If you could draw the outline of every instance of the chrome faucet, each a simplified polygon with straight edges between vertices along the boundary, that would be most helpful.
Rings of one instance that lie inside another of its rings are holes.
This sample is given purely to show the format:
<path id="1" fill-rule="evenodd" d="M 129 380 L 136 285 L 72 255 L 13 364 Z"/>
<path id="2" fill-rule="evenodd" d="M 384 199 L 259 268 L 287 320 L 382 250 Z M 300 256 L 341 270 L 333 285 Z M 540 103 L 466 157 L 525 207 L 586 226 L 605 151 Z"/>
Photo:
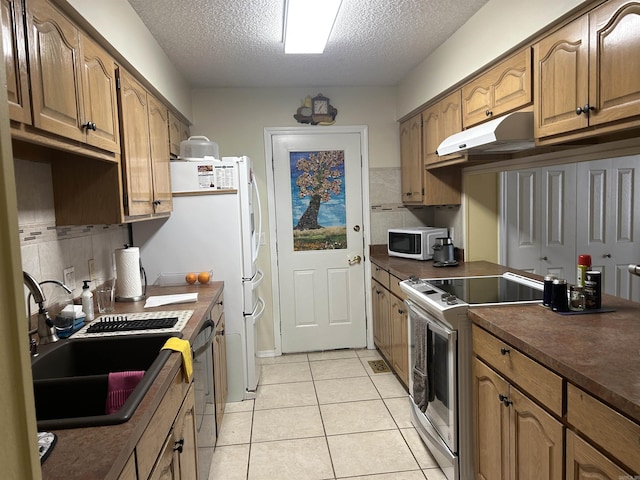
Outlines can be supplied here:
<path id="1" fill-rule="evenodd" d="M 53 343 L 59 340 L 52 321 L 44 305 L 46 299 L 41 287 L 42 284 L 49 283 L 53 283 L 59 285 L 68 293 L 73 292 L 65 284 L 56 280 L 48 280 L 38 283 L 33 276 L 28 273 L 23 271 L 24 284 L 26 285 L 30 292 L 27 299 L 28 307 L 29 336 L 30 340 L 30 349 L 32 356 L 37 354 L 35 339 L 31 339 L 32 332 L 30 328 L 31 310 L 30 297 L 32 296 L 39 308 L 38 313 L 38 318 L 37 333 L 41 344 Z"/>

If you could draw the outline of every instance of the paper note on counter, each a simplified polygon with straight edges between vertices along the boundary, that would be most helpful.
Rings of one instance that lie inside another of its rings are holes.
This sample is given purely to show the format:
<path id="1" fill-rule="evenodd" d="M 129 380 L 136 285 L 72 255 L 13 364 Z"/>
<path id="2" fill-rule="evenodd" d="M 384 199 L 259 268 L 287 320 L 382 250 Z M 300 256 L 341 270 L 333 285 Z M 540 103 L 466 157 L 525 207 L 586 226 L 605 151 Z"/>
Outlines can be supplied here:
<path id="1" fill-rule="evenodd" d="M 184 303 L 196 302 L 198 298 L 198 293 L 197 292 L 193 293 L 177 294 L 170 295 L 152 296 L 148 297 L 145 303 L 144 307 L 147 308 L 160 306 L 164 305 Z"/>

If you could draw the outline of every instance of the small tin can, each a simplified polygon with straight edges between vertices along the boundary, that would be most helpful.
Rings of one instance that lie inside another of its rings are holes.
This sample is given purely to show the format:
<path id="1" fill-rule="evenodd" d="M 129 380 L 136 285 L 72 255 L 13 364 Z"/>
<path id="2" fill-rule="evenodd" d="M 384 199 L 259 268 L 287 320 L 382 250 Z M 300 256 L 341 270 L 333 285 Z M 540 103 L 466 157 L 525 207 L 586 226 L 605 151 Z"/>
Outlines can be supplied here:
<path id="1" fill-rule="evenodd" d="M 602 274 L 598 271 L 587 271 L 585 275 L 584 296 L 585 294 L 585 309 L 600 309 L 601 305 Z"/>
<path id="2" fill-rule="evenodd" d="M 546 307 L 550 307 L 551 305 L 552 297 L 553 281 L 558 277 L 553 274 L 548 274 L 544 277 L 543 290 L 543 294 L 542 305 Z"/>
<path id="3" fill-rule="evenodd" d="M 558 312 L 565 312 L 569 310 L 568 305 L 568 300 L 567 283 L 565 279 L 558 279 L 556 278 L 553 282 L 552 292 L 551 309 Z"/>

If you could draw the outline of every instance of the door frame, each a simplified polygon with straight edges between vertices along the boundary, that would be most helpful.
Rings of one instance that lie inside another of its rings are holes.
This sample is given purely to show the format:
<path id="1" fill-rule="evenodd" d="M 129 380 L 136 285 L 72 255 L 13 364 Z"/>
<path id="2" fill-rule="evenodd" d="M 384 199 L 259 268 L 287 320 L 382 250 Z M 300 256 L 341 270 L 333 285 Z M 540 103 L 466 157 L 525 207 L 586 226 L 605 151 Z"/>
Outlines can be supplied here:
<path id="1" fill-rule="evenodd" d="M 281 323 L 280 318 L 280 295 L 279 286 L 276 217 L 273 162 L 273 150 L 272 145 L 273 137 L 282 135 L 359 134 L 360 138 L 361 157 L 362 211 L 364 238 L 363 252 L 365 281 L 363 287 L 365 291 L 365 323 L 367 348 L 372 348 L 373 344 L 371 298 L 369 283 L 371 272 L 370 264 L 368 257 L 369 253 L 367 249 L 371 242 L 370 233 L 370 220 L 368 135 L 368 127 L 364 125 L 356 125 L 352 126 L 295 127 L 265 127 L 264 131 L 267 201 L 269 216 L 269 237 L 271 268 L 272 302 L 273 311 L 275 356 L 282 355 Z"/>

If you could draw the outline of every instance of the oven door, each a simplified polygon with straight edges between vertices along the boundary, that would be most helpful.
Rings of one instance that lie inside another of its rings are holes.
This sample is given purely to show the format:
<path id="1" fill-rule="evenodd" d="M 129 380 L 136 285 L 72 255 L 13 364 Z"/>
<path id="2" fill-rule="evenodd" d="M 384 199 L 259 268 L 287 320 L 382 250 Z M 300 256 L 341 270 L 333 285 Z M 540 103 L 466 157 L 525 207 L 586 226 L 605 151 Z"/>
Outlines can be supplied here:
<path id="1" fill-rule="evenodd" d="M 405 300 L 409 313 L 409 365 L 411 369 L 409 391 L 418 418 L 429 423 L 421 426 L 430 431 L 435 431 L 453 456 L 458 452 L 457 381 L 457 332 L 447 328 L 431 315 L 410 300 Z"/>

